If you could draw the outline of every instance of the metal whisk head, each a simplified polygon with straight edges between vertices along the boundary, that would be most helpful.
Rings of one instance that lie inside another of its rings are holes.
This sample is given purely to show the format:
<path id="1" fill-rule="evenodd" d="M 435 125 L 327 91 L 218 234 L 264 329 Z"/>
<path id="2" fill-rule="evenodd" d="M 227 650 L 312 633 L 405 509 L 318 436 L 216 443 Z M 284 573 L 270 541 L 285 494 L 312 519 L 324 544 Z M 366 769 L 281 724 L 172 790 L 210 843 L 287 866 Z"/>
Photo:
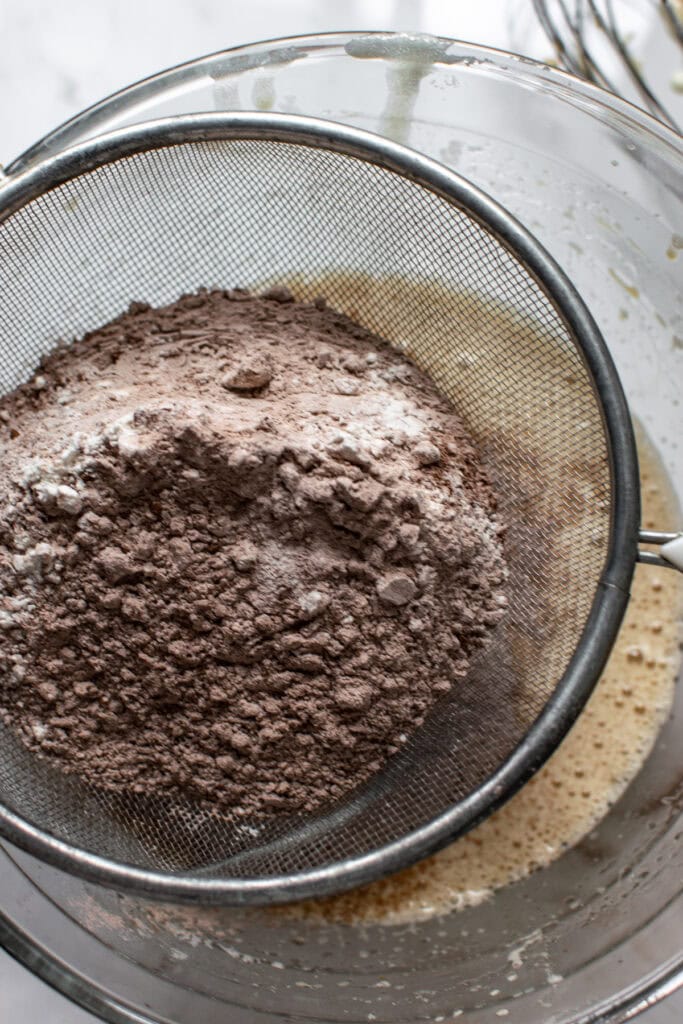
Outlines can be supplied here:
<path id="1" fill-rule="evenodd" d="M 636 558 L 639 509 L 636 459 L 630 422 L 618 379 L 598 330 L 574 289 L 553 260 L 505 210 L 461 178 L 426 158 L 385 140 L 340 125 L 282 115 L 209 113 L 127 128 L 78 147 L 10 179 L 0 190 L 0 390 L 11 391 L 59 338 L 70 340 L 119 315 L 133 298 L 159 306 L 201 286 L 258 288 L 263 282 L 285 282 L 303 299 L 322 292 L 330 303 L 410 353 L 454 404 L 482 450 L 506 521 L 509 612 L 463 681 L 438 703 L 405 745 L 370 782 L 312 815 L 259 821 L 256 829 L 185 801 L 103 792 L 26 751 L 7 729 L 0 731 L 0 831 L 31 852 L 96 881 L 161 897 L 238 903 L 273 902 L 335 891 L 386 874 L 438 848 L 478 821 L 523 783 L 558 744 L 592 689 L 616 635 Z"/>
<path id="2" fill-rule="evenodd" d="M 638 0 L 634 3 L 616 2 L 612 0 L 532 0 L 540 23 L 566 69 L 617 94 L 624 94 L 624 88 L 615 77 L 615 71 L 624 78 L 637 102 L 660 120 L 676 130 L 680 128 L 670 108 L 670 102 L 661 89 L 657 88 L 635 52 L 629 21 L 633 16 L 658 18 L 667 35 L 678 48 L 679 60 L 683 57 L 683 5 L 677 0 Z M 677 67 L 671 67 L 672 75 Z"/>

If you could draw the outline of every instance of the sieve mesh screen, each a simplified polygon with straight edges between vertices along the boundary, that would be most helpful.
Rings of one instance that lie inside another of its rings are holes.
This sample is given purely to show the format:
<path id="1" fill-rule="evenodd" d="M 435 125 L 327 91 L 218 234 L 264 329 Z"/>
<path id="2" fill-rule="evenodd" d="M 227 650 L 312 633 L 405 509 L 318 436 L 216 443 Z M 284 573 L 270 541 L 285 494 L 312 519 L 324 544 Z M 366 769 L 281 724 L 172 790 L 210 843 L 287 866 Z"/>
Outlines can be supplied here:
<path id="1" fill-rule="evenodd" d="M 19 384 L 58 341 L 70 341 L 122 313 L 133 299 L 160 306 L 200 287 L 256 287 L 284 281 L 301 299 L 323 294 L 329 303 L 406 351 L 452 401 L 482 449 L 507 525 L 510 611 L 464 681 L 445 697 L 379 776 L 338 805 L 322 809 L 313 819 L 238 822 L 180 802 L 98 792 L 28 752 L 5 729 L 0 760 L 0 802 L 63 841 L 117 862 L 200 877 L 263 878 L 320 867 L 373 851 L 434 819 L 479 787 L 514 750 L 559 684 L 585 625 L 608 551 L 613 496 L 601 406 L 579 348 L 558 308 L 520 261 L 476 218 L 410 178 L 348 154 L 292 142 L 240 139 L 175 143 L 115 159 L 42 193 L 0 223 L 0 391 L 7 392 Z"/>

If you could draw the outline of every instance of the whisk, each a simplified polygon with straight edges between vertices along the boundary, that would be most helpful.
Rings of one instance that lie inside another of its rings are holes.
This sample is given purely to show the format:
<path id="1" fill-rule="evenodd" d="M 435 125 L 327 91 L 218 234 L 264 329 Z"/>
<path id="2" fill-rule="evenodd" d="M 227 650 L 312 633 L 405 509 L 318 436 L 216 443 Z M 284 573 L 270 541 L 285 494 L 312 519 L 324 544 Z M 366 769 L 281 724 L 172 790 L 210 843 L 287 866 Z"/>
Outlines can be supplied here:
<path id="1" fill-rule="evenodd" d="M 635 51 L 633 33 L 627 23 L 632 16 L 647 18 L 653 14 L 657 17 L 677 49 L 683 53 L 683 4 L 678 0 L 641 0 L 634 4 L 616 3 L 612 0 L 532 0 L 539 21 L 565 69 L 626 98 L 633 98 L 653 115 L 677 131 L 681 129 L 670 108 L 670 100 L 662 99 L 662 89 L 653 82 L 651 73 L 642 64 Z M 623 87 L 630 82 L 631 90 Z"/>

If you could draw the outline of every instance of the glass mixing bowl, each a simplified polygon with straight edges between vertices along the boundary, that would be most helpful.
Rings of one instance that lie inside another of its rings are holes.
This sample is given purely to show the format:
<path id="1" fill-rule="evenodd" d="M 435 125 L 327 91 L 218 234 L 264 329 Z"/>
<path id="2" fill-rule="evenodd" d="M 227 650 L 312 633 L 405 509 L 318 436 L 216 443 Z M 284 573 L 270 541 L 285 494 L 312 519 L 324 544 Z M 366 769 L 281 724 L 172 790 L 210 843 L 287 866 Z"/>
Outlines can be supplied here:
<path id="1" fill-rule="evenodd" d="M 193 909 L 154 904 L 84 884 L 5 845 L 0 864 L 3 903 L 0 936 L 12 953 L 72 997 L 111 1021 L 219 1022 L 461 1020 L 470 1024 L 505 1020 L 511 1024 L 625 1021 L 683 982 L 683 692 L 640 775 L 592 834 L 549 867 L 474 908 L 409 925 L 363 927 L 276 923 L 236 909 Z M 220 53 L 156 76 L 105 101 L 42 140 L 6 170 L 9 174 L 68 145 L 114 127 L 169 114 L 218 109 L 265 109 L 331 118 L 387 135 L 446 163 L 490 193 L 534 232 L 572 278 L 599 324 L 612 351 L 634 411 L 658 447 L 680 496 L 683 492 L 679 397 L 683 366 L 683 250 L 683 151 L 680 139 L 633 107 L 551 68 L 506 54 L 442 39 L 401 35 L 345 34 L 274 41 Z"/>

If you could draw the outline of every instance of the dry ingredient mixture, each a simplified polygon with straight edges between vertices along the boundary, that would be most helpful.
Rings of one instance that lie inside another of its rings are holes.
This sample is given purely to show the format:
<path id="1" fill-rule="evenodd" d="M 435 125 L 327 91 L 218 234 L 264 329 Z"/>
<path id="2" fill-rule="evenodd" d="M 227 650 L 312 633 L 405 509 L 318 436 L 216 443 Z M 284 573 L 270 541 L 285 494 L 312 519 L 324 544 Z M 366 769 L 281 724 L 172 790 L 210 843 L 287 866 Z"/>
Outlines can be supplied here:
<path id="1" fill-rule="evenodd" d="M 50 355 L 30 382 L 0 401 L 0 627 L 4 632 L 0 664 L 0 715 L 29 747 L 101 788 L 189 797 L 238 816 L 306 811 L 357 786 L 398 749 L 437 699 L 466 674 L 470 658 L 505 612 L 502 528 L 488 481 L 460 421 L 426 376 L 386 343 L 319 301 L 298 304 L 284 288 L 257 297 L 240 290 L 200 292 L 159 310 L 135 302 L 125 316 Z"/>

